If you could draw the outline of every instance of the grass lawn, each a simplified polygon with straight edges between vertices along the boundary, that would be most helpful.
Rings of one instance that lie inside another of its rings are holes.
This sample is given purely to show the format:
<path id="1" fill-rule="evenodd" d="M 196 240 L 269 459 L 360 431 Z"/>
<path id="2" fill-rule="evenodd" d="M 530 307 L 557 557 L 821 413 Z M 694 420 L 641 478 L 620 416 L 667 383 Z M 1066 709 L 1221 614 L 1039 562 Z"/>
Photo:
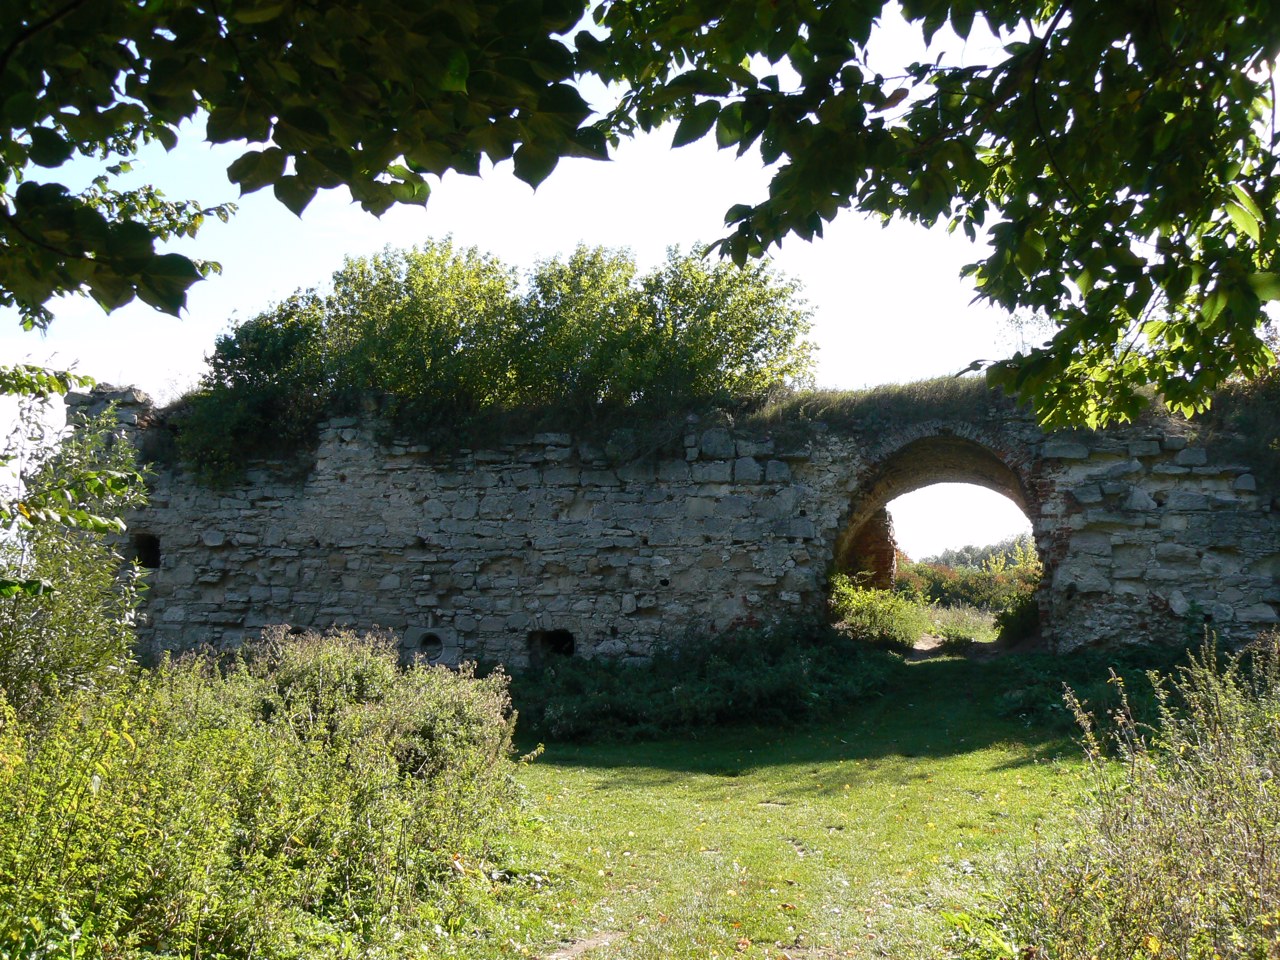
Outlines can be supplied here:
<path id="1" fill-rule="evenodd" d="M 1077 787 L 1078 751 L 1069 738 L 995 715 L 1008 673 L 997 664 L 942 658 L 905 665 L 892 693 L 856 708 L 842 722 L 793 730 L 751 729 L 717 732 L 679 741 L 581 747 L 553 746 L 521 771 L 535 828 L 503 857 L 517 881 L 501 883 L 498 909 L 486 909 L 451 940 L 459 956 L 583 957 L 587 960 L 683 957 L 924 957 L 945 955 L 946 926 L 940 912 L 974 907 L 988 873 L 1032 842 L 1037 830 L 1053 831 L 1054 814 Z"/>

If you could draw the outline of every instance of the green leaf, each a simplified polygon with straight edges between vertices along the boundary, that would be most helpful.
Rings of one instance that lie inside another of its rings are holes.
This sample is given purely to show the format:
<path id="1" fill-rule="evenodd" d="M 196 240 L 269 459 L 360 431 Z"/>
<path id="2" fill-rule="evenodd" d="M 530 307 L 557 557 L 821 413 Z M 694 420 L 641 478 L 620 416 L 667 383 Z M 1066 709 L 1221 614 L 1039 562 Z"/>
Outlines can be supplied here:
<path id="1" fill-rule="evenodd" d="M 450 57 L 440 81 L 440 88 L 446 92 L 467 93 L 467 82 L 470 75 L 470 64 L 466 52 L 459 48 Z"/>
<path id="2" fill-rule="evenodd" d="M 50 581 L 43 579 L 31 579 L 19 580 L 0 577 L 0 599 L 8 599 L 19 595 L 30 596 L 39 596 L 52 593 L 54 589 L 53 585 Z"/>
<path id="3" fill-rule="evenodd" d="M 1261 210 L 1253 198 L 1241 184 L 1235 183 L 1230 186 L 1241 205 L 1257 221 L 1261 222 L 1264 218 Z"/>
<path id="4" fill-rule="evenodd" d="M 283 177 L 276 181 L 273 188 L 274 193 L 277 199 L 296 215 L 300 217 L 315 195 L 316 188 L 295 175 Z"/>
<path id="5" fill-rule="evenodd" d="M 1280 274 L 1272 272 L 1261 272 L 1252 274 L 1247 277 L 1247 282 L 1260 301 L 1266 302 L 1280 299 Z"/>
<path id="6" fill-rule="evenodd" d="M 1247 235 L 1256 242 L 1259 242 L 1260 234 L 1258 220 L 1242 205 L 1231 200 L 1226 207 L 1227 213 L 1239 232 Z"/>
<path id="7" fill-rule="evenodd" d="M 232 18 L 239 23 L 250 25 L 267 22 L 280 16 L 288 4 L 284 2 L 272 2 L 246 8 L 239 4 L 231 14 Z"/>
<path id="8" fill-rule="evenodd" d="M 253 192 L 273 183 L 283 175 L 287 158 L 285 152 L 276 146 L 265 150 L 246 153 L 233 162 L 227 169 L 228 177 L 232 182 L 240 185 L 242 195 Z"/>
<path id="9" fill-rule="evenodd" d="M 720 114 L 720 104 L 713 100 L 708 100 L 697 104 L 684 113 L 673 137 L 672 146 L 679 147 L 700 139 L 710 130 Z"/>
<path id="10" fill-rule="evenodd" d="M 43 127 L 34 127 L 29 132 L 31 142 L 28 152 L 29 159 L 37 165 L 48 168 L 58 167 L 69 159 L 74 149 L 74 145 L 66 140 L 57 131 Z"/>
<path id="11" fill-rule="evenodd" d="M 716 122 L 716 142 L 722 149 L 738 142 L 742 137 L 744 131 L 741 102 L 736 102 L 728 105 L 720 112 Z"/>
<path id="12" fill-rule="evenodd" d="M 523 143 L 514 153 L 514 163 L 516 176 L 536 189 L 558 165 L 559 156 L 556 152 L 528 143 Z"/>

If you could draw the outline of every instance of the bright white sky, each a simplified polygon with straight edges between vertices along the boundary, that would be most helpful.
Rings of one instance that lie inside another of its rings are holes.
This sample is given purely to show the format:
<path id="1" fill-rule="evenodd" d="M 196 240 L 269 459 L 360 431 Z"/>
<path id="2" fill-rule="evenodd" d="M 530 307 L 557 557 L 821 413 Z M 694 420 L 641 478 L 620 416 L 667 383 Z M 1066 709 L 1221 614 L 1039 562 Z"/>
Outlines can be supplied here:
<path id="1" fill-rule="evenodd" d="M 20 331 L 14 314 L 0 316 L 0 362 L 28 361 L 79 370 L 103 382 L 138 385 L 163 402 L 194 386 L 216 335 L 295 290 L 323 284 L 344 259 L 451 234 L 457 244 L 482 248 L 519 267 L 572 249 L 578 243 L 630 248 L 642 269 L 661 262 L 669 245 L 689 246 L 724 235 L 723 214 L 732 204 L 762 199 L 770 176 L 757 157 L 736 158 L 707 140 L 671 151 L 669 130 L 623 145 L 610 163 L 566 159 L 536 192 L 514 178 L 509 161 L 475 179 L 446 174 L 426 208 L 395 208 L 378 220 L 362 212 L 342 189 L 319 195 L 299 221 L 265 191 L 240 199 L 224 172 L 239 151 L 203 144 L 197 128 L 171 153 L 147 152 L 136 165 L 139 182 L 157 183 L 171 198 L 195 198 L 205 205 L 235 200 L 240 210 L 227 226 L 211 220 L 198 238 L 172 247 L 187 254 L 222 262 L 223 274 L 194 286 L 180 321 L 135 303 L 107 317 L 87 298 L 56 303 L 54 322 L 46 336 Z M 955 373 L 976 359 L 1006 356 L 1017 344 L 1002 313 L 970 304 L 974 290 L 958 271 L 981 252 L 958 235 L 896 223 L 888 226 L 846 211 L 816 243 L 788 240 L 772 259 L 783 272 L 801 281 L 814 318 L 812 338 L 819 347 L 817 377 L 823 387 L 856 388 Z M 900 546 L 914 558 L 970 543 L 990 544 L 1030 526 L 1014 504 L 999 495 L 969 485 L 939 485 L 901 498 L 891 505 Z M 904 48 L 908 30 L 892 38 Z M 919 54 L 899 51 L 904 64 Z"/>

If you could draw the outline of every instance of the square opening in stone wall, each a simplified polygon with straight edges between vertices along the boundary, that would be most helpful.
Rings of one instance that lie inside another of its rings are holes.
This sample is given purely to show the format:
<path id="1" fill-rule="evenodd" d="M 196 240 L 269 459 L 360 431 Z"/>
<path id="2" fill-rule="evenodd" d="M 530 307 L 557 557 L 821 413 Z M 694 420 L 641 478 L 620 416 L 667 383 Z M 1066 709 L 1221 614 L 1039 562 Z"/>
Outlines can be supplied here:
<path id="1" fill-rule="evenodd" d="M 555 659 L 573 657 L 575 650 L 575 639 L 570 631 L 562 629 L 540 630 L 531 631 L 528 636 L 528 646 L 530 665 L 536 669 Z"/>
<path id="2" fill-rule="evenodd" d="M 161 562 L 160 540 L 156 535 L 145 533 L 134 533 L 132 537 L 132 548 L 134 558 L 138 565 L 147 569 L 159 569 Z"/>
<path id="3" fill-rule="evenodd" d="M 404 632 L 401 645 L 402 660 L 412 662 L 453 665 L 459 659 L 456 639 L 452 630 L 445 627 L 410 627 Z"/>

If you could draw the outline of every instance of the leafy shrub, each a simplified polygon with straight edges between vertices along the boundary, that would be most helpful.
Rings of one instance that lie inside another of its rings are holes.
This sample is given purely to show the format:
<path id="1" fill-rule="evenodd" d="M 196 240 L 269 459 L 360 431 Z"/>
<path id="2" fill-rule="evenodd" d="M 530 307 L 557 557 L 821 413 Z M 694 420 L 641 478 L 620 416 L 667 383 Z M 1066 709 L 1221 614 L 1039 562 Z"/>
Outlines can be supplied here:
<path id="1" fill-rule="evenodd" d="M 1136 956 L 1174 960 L 1261 960 L 1280 954 L 1280 862 L 1272 849 L 1280 828 L 1280 707 L 1280 646 L 1272 636 L 1244 657 L 1232 657 L 1220 667 L 1216 651 L 1207 644 L 1171 677 L 1156 680 L 1157 724 L 1145 728 L 1126 701 L 1124 684 L 1116 680 L 1120 701 L 1109 743 L 1094 731 L 1091 717 L 1073 697 L 1070 704 L 1084 728 L 1090 790 L 1077 808 L 1066 842 L 1039 850 L 1005 880 L 993 913 L 983 918 L 957 917 L 970 957 L 1095 957 L 1099 960 L 1131 960 Z"/>
<path id="2" fill-rule="evenodd" d="M 720 632 L 688 638 L 659 648 L 647 664 L 635 665 L 612 660 L 563 659 L 512 678 L 512 695 L 520 711 L 522 727 L 559 740 L 615 740 L 651 738 L 704 727 L 730 725 L 793 724 L 831 715 L 885 687 L 892 662 L 824 625 L 800 621 L 774 625 L 742 624 Z"/>
<path id="3" fill-rule="evenodd" d="M 200 387 L 172 411 L 179 455 L 212 481 L 230 480 L 249 459 L 309 448 L 320 419 L 376 396 L 388 418 L 401 427 L 447 423 L 451 432 L 517 411 L 532 411 L 573 426 L 616 420 L 638 411 L 661 417 L 762 398 L 777 387 L 807 382 L 811 365 L 807 312 L 797 297 L 797 287 L 759 264 L 742 269 L 671 251 L 663 267 L 640 276 L 630 253 L 580 247 L 568 258 L 540 262 L 521 283 L 515 270 L 473 249 L 457 250 L 447 241 L 345 262 L 328 292 L 302 291 L 219 338 Z"/>
<path id="4" fill-rule="evenodd" d="M 832 578 L 830 600 L 834 618 L 841 627 L 857 639 L 879 645 L 909 650 L 916 644 L 930 627 L 930 618 L 926 609 L 919 603 L 892 591 L 863 588 L 853 579 L 842 574 L 837 574 Z"/>
<path id="5" fill-rule="evenodd" d="M 944 606 L 968 606 L 995 613 L 1010 605 L 1018 596 L 1033 594 L 1040 581 L 1040 570 L 1019 568 L 997 571 L 964 567 L 952 567 L 927 563 L 907 563 L 899 566 L 894 590 L 923 602 Z"/>
<path id="6" fill-rule="evenodd" d="M 28 726 L 0 705 L 0 917 L 0 957 L 150 955 L 276 957 L 400 955 L 406 944 L 425 943 L 462 923 L 467 876 L 490 888 L 480 866 L 511 811 L 510 711 L 504 676 L 483 679 L 434 667 L 399 672 L 391 641 L 342 633 L 275 638 L 224 669 L 207 656 L 186 658 L 113 687 L 78 691 L 45 727 Z"/>
<path id="7" fill-rule="evenodd" d="M 118 435 L 118 426 L 109 412 L 60 436 L 51 436 L 42 420 L 29 410 L 19 417 L 17 448 L 1 459 L 13 459 L 20 469 L 22 511 L 13 511 L 25 521 L 0 532 L 0 579 L 45 583 L 43 589 L 0 598 L 0 687 L 10 705 L 24 718 L 53 707 L 59 695 L 113 679 L 130 657 L 134 603 L 138 588 L 135 569 L 127 566 L 98 527 L 145 499 L 144 481 L 135 471 L 134 450 Z M 40 503 L 54 500 L 60 520 L 44 516 Z"/>
<path id="8" fill-rule="evenodd" d="M 996 615 L 995 620 L 1000 642 L 1009 645 L 1015 644 L 1034 635 L 1039 626 L 1039 607 L 1035 592 L 1022 592 L 1013 595 Z"/>

